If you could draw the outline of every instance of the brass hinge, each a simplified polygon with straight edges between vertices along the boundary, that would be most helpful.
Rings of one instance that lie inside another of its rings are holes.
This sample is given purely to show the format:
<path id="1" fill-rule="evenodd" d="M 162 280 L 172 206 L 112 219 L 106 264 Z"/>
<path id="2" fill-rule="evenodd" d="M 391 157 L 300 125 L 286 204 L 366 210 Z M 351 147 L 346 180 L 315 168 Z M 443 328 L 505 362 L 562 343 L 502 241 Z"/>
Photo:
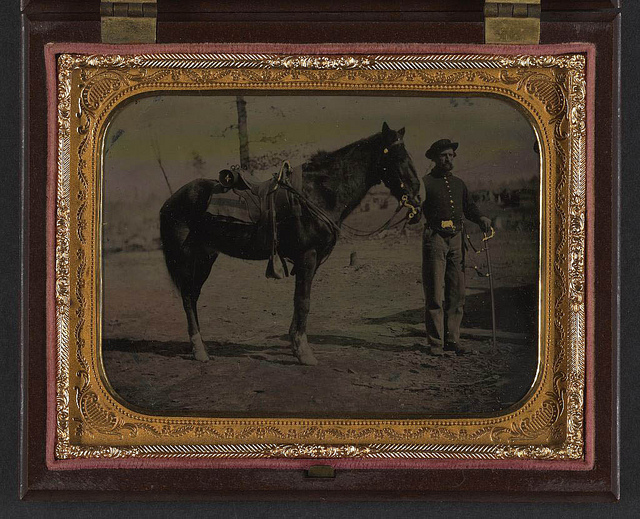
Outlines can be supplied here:
<path id="1" fill-rule="evenodd" d="M 485 43 L 508 44 L 540 44 L 540 15 L 541 11 L 540 0 L 511 0 L 499 2 L 491 0 L 485 0 L 484 12 L 485 20 Z"/>
<path id="2" fill-rule="evenodd" d="M 156 43 L 157 8 L 157 0 L 116 0 L 106 1 L 102 0 L 101 5 L 101 30 L 103 43 Z"/>

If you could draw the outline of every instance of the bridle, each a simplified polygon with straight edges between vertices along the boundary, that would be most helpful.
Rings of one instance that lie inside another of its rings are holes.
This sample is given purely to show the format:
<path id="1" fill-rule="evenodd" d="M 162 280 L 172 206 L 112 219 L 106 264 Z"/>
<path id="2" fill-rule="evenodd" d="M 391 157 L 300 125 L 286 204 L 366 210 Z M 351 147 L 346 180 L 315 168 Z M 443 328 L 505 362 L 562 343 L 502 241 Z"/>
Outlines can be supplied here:
<path id="1" fill-rule="evenodd" d="M 419 206 L 417 207 L 410 202 L 410 193 L 407 189 L 403 181 L 399 178 L 399 185 L 400 189 L 403 193 L 400 198 L 398 210 L 394 214 L 389 221 L 396 215 L 402 207 L 406 207 L 408 211 L 405 217 L 406 221 L 411 221 L 419 214 L 420 210 Z M 380 177 L 385 186 L 391 191 L 391 188 L 387 173 L 387 168 L 385 165 L 381 165 L 382 173 Z M 383 148 L 383 158 L 388 155 L 390 148 L 404 144 L 401 139 L 397 139 L 396 141 Z"/>
<path id="2" fill-rule="evenodd" d="M 358 237 L 370 237 L 383 231 L 397 226 L 405 222 L 405 225 L 419 215 L 420 209 L 414 205 L 409 201 L 411 194 L 407 189 L 403 181 L 399 178 L 399 188 L 402 192 L 397 209 L 394 212 L 389 219 L 376 229 L 369 231 L 363 231 L 350 226 L 342 221 L 342 226 Z M 380 165 L 382 173 L 379 178 L 387 188 L 392 192 L 392 188 L 387 173 L 387 167 L 383 164 Z M 405 144 L 399 139 L 389 145 L 384 147 L 382 153 L 382 158 L 388 155 L 390 148 Z M 391 224 L 396 215 L 400 212 L 403 207 L 408 209 L 407 213 L 403 219 Z"/>

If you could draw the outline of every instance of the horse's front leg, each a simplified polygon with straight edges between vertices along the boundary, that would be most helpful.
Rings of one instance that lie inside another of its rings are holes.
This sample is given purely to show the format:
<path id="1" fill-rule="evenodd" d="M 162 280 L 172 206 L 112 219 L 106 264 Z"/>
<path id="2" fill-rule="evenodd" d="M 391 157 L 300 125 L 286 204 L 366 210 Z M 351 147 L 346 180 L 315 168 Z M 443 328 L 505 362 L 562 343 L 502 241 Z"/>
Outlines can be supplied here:
<path id="1" fill-rule="evenodd" d="M 301 255 L 295 265 L 296 273 L 296 282 L 294 298 L 294 313 L 289 332 L 294 354 L 303 365 L 316 365 L 318 362 L 308 344 L 306 330 L 307 319 L 310 308 L 310 299 L 311 287 L 317 264 L 317 254 L 315 250 L 310 250 Z"/>

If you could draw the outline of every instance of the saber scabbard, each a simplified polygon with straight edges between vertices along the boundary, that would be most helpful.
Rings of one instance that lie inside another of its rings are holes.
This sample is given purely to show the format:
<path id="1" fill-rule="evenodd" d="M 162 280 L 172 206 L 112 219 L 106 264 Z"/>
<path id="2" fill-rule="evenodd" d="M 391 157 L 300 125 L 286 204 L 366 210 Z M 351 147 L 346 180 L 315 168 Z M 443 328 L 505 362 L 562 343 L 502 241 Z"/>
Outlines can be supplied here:
<path id="1" fill-rule="evenodd" d="M 492 352 L 497 353 L 497 341 L 495 307 L 495 300 L 493 278 L 491 259 L 489 248 L 489 240 L 495 236 L 495 232 L 492 227 L 490 234 L 484 234 L 483 240 L 484 244 L 484 249 L 486 254 L 487 264 L 489 283 L 491 304 L 492 326 Z"/>

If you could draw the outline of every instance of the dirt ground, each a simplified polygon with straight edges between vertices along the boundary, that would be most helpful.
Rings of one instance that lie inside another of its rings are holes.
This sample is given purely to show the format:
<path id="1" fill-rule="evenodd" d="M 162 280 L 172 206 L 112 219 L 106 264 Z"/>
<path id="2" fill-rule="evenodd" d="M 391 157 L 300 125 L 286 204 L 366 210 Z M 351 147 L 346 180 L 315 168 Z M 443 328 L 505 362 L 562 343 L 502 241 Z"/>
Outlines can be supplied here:
<path id="1" fill-rule="evenodd" d="M 484 266 L 484 255 L 469 257 L 467 298 L 461 342 L 474 351 L 471 355 L 435 357 L 427 353 L 424 330 L 419 228 L 404 235 L 387 231 L 373 240 L 342 237 L 328 261 L 320 268 L 314 282 L 307 334 L 320 364 L 314 367 L 298 365 L 286 338 L 293 307 L 293 278 L 276 281 L 264 278 L 265 262 L 251 262 L 220 256 L 199 300 L 201 331 L 212 360 L 203 364 L 192 359 L 181 301 L 167 274 L 161 251 L 118 252 L 105 255 L 104 280 L 104 335 L 102 352 L 105 373 L 114 391 L 128 404 L 151 411 L 169 413 L 191 412 L 222 416 L 388 417 L 449 416 L 497 412 L 521 400 L 534 381 L 537 359 L 537 337 L 535 327 L 536 275 L 521 266 L 524 260 L 535 261 L 536 245 L 526 236 L 505 230 L 492 243 L 499 336 L 497 351 L 492 351 L 490 305 L 487 279 L 477 276 L 470 265 Z M 357 253 L 357 265 L 350 266 L 350 253 Z"/>

